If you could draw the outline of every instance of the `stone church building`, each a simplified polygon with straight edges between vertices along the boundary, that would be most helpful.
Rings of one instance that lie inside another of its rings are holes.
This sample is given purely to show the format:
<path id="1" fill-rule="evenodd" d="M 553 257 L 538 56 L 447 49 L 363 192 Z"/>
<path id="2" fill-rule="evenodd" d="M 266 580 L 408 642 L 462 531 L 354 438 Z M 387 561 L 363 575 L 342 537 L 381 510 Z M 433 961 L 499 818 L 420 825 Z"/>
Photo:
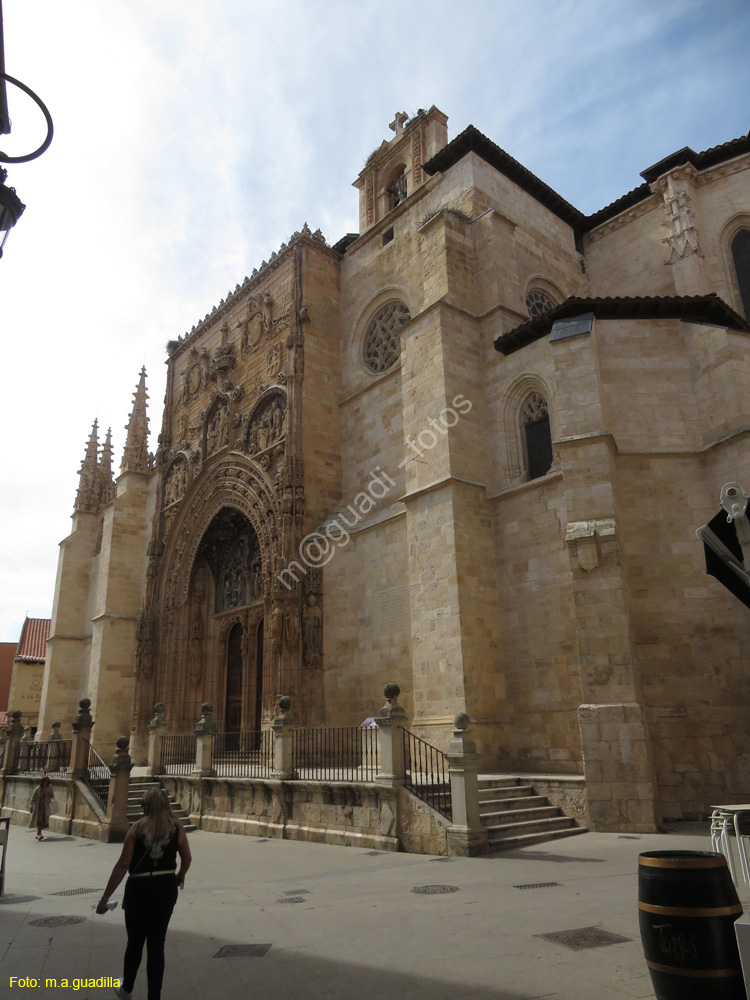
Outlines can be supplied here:
<path id="1" fill-rule="evenodd" d="M 131 731 L 134 759 L 142 761 L 155 702 L 164 701 L 170 732 L 192 732 L 203 701 L 213 701 L 220 730 L 235 732 L 267 728 L 280 694 L 289 694 L 299 725 L 357 725 L 379 708 L 384 682 L 397 681 L 412 732 L 445 749 L 455 712 L 469 713 L 484 772 L 584 775 L 591 824 L 601 829 L 648 829 L 667 819 L 705 814 L 713 802 L 750 798 L 750 623 L 747 609 L 707 574 L 696 528 L 715 514 L 723 482 L 750 483 L 750 140 L 744 136 L 699 154 L 687 147 L 643 171 L 640 185 L 594 215 L 584 215 L 471 125 L 448 142 L 446 115 L 434 108 L 396 119 L 357 177 L 360 231 L 332 245 L 306 225 L 192 328 L 169 343 L 165 408 L 155 457 L 148 451 L 145 371 L 137 385 L 119 477 L 113 478 L 111 436 L 100 445 L 95 423 L 81 470 L 71 535 L 62 542 L 40 717 L 42 734 L 84 695 L 92 699 L 95 743 L 109 752 L 116 736 Z"/>

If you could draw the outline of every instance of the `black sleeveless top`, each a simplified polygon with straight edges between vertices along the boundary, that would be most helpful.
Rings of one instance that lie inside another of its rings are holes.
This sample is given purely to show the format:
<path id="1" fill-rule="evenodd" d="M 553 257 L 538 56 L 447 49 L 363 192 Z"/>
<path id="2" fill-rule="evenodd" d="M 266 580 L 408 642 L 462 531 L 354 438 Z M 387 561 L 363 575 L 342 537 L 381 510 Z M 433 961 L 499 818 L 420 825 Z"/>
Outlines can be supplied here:
<path id="1" fill-rule="evenodd" d="M 161 856 L 156 860 L 150 855 L 151 844 L 147 843 L 143 832 L 140 831 L 135 835 L 133 857 L 129 866 L 129 875 L 148 874 L 164 871 L 175 871 L 177 866 L 176 861 L 178 850 L 179 827 L 175 826 L 174 832 L 163 848 Z"/>

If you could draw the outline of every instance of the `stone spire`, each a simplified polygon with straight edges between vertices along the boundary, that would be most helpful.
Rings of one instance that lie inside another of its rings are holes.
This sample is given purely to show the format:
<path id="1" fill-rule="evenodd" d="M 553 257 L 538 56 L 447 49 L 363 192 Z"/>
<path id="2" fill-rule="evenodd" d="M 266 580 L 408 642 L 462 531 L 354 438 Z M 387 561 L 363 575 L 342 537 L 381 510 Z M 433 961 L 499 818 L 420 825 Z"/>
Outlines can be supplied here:
<path id="1" fill-rule="evenodd" d="M 134 393 L 134 402 L 128 425 L 126 426 L 127 436 L 121 467 L 121 473 L 132 472 L 145 472 L 151 468 L 150 457 L 147 448 L 148 431 L 146 379 L 145 365 L 141 371 L 138 385 Z"/>
<path id="2" fill-rule="evenodd" d="M 95 419 L 87 445 L 83 462 L 79 472 L 79 485 L 73 509 L 83 511 L 95 511 L 98 505 L 98 479 L 99 475 L 98 454 L 98 420 Z"/>
<path id="3" fill-rule="evenodd" d="M 114 486 L 112 470 L 112 455 L 113 453 L 111 435 L 111 427 L 107 432 L 106 439 L 101 451 L 98 473 L 98 497 L 99 505 L 106 503 L 111 497 L 114 491 Z"/>

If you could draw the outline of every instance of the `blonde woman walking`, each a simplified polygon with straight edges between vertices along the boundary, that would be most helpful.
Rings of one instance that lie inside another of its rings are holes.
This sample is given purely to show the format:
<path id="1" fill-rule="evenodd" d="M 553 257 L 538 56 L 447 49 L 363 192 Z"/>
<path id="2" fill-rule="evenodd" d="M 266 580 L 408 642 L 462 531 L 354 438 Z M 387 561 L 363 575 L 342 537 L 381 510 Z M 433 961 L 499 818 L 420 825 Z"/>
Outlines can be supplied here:
<path id="1" fill-rule="evenodd" d="M 178 894 L 178 888 L 184 888 L 184 880 L 191 863 L 191 855 L 185 831 L 173 814 L 166 793 L 161 789 L 151 789 L 145 793 L 141 804 L 145 815 L 128 830 L 119 860 L 115 865 L 96 912 L 100 914 L 106 913 L 108 900 L 127 873 L 123 904 L 128 939 L 125 953 L 122 985 L 114 991 L 123 1000 L 130 1000 L 145 943 L 147 947 L 148 1000 L 160 1000 L 164 968 L 164 947 L 167 929 Z M 177 871 L 177 855 L 181 860 Z"/>

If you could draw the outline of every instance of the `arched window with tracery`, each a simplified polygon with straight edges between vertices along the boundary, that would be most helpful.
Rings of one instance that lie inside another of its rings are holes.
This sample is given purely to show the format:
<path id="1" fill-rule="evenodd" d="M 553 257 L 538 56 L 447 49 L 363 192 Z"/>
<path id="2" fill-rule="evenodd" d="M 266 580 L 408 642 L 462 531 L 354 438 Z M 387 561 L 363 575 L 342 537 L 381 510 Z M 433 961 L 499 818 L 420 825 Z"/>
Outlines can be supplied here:
<path id="1" fill-rule="evenodd" d="M 745 317 L 750 319 L 750 229 L 741 228 L 734 237 L 731 244 L 731 253 Z"/>
<path id="2" fill-rule="evenodd" d="M 526 305 L 530 318 L 534 318 L 547 312 L 554 308 L 556 304 L 546 293 L 539 289 L 531 289 L 526 296 Z"/>
<path id="3" fill-rule="evenodd" d="M 538 392 L 533 392 L 526 397 L 522 406 L 520 416 L 528 475 L 529 480 L 540 478 L 549 472 L 553 462 L 552 436 L 548 404 L 545 398 Z"/>
<path id="4" fill-rule="evenodd" d="M 381 308 L 368 326 L 363 343 L 363 360 L 366 368 L 372 373 L 379 374 L 390 369 L 400 360 L 400 328 L 410 321 L 411 317 L 408 307 L 401 301 L 391 301 Z"/>

